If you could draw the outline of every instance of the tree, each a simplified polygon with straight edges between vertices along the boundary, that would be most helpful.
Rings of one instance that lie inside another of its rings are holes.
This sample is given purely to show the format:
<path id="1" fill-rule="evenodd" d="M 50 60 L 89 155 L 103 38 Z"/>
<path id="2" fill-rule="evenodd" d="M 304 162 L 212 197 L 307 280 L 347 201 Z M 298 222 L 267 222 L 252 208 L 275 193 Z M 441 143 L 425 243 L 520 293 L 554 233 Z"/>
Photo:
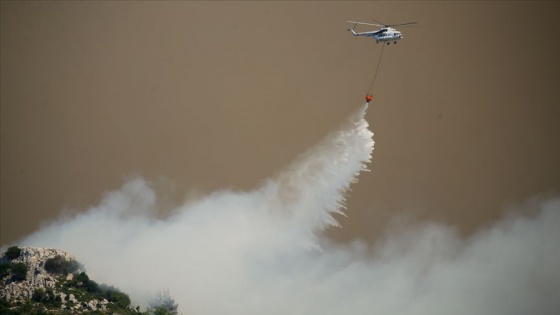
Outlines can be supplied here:
<path id="1" fill-rule="evenodd" d="M 43 302 L 47 300 L 48 299 L 47 294 L 44 288 L 38 288 L 33 292 L 32 299 L 33 301 L 38 302 Z"/>
<path id="2" fill-rule="evenodd" d="M 77 261 L 72 259 L 68 260 L 64 257 L 60 255 L 54 257 L 46 260 L 44 268 L 48 272 L 55 275 L 65 275 L 69 273 L 74 273 L 80 269 L 80 265 Z"/>
<path id="3" fill-rule="evenodd" d="M 103 297 L 107 299 L 110 302 L 112 302 L 119 306 L 119 307 L 126 308 L 130 306 L 130 299 L 128 295 L 122 292 L 116 288 L 108 286 L 103 286 L 102 289 L 102 293 Z"/>
<path id="4" fill-rule="evenodd" d="M 58 308 L 62 305 L 62 301 L 60 297 L 60 295 L 56 295 L 52 288 L 48 288 L 46 289 L 42 288 L 38 288 L 33 292 L 32 299 L 34 301 L 40 303 L 49 307 L 53 307 Z"/>
<path id="5" fill-rule="evenodd" d="M 159 306 L 157 307 L 151 311 L 150 315 L 174 315 L 178 313 L 176 312 L 172 312 L 165 308 L 166 307 Z"/>
<path id="6" fill-rule="evenodd" d="M 13 247 L 9 247 L 5 255 L 9 260 L 12 260 L 18 258 L 21 254 L 22 250 L 17 246 L 11 246 Z"/>
<path id="7" fill-rule="evenodd" d="M 5 297 L 1 297 L 3 298 L 0 298 L 0 314 L 10 314 L 10 304 Z"/>
<path id="8" fill-rule="evenodd" d="M 7 262 L 3 262 L 1 263 L 0 264 L 0 280 L 9 275 L 10 274 L 11 264 Z"/>
<path id="9" fill-rule="evenodd" d="M 153 315 L 178 315 L 178 305 L 175 301 L 170 295 L 168 290 L 164 290 L 157 293 L 155 297 L 149 304 L 148 309 L 147 307 L 148 314 Z"/>
<path id="10" fill-rule="evenodd" d="M 77 274 L 72 281 L 72 282 L 76 287 L 85 289 L 87 291 L 91 293 L 98 293 L 102 292 L 98 284 L 94 281 L 90 279 L 89 278 L 85 272 L 80 272 L 82 273 Z"/>
<path id="11" fill-rule="evenodd" d="M 12 278 L 15 281 L 21 281 L 26 279 L 28 270 L 26 264 L 20 262 L 18 263 L 12 264 L 11 269 L 13 275 Z"/>

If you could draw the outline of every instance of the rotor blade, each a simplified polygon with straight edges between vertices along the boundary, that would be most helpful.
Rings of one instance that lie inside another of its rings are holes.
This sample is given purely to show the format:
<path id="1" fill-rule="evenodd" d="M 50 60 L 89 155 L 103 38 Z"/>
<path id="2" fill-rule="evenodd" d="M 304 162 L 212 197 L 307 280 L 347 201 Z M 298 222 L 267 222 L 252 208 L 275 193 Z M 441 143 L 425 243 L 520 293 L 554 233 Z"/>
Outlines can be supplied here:
<path id="1" fill-rule="evenodd" d="M 385 27 L 388 26 L 390 26 L 377 20 L 373 18 L 371 19 L 377 23 L 383 24 L 381 26 Z"/>
<path id="2" fill-rule="evenodd" d="M 375 26 L 384 27 L 384 25 L 377 24 L 367 23 L 361 22 L 351 21 L 347 21 L 348 23 L 352 23 L 366 25 L 370 25 Z"/>
<path id="3" fill-rule="evenodd" d="M 386 25 L 389 26 L 404 26 L 409 25 L 418 24 L 418 22 L 407 22 L 409 23 L 396 24 L 390 25 Z"/>

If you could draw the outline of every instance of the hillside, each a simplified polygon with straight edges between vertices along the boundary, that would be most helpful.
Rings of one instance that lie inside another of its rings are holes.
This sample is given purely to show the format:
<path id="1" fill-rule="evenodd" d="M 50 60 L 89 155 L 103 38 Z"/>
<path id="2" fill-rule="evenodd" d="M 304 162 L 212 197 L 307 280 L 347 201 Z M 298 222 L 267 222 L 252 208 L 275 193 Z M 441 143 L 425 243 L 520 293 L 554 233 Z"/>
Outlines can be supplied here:
<path id="1" fill-rule="evenodd" d="M 111 286 L 98 284 L 87 276 L 83 267 L 71 254 L 55 249 L 12 246 L 6 251 L 0 254 L 0 314 L 176 314 L 176 304 L 169 304 L 175 308 L 165 309 L 161 307 L 153 307 L 144 313 L 140 313 L 140 308 L 131 306 L 128 295 Z"/>

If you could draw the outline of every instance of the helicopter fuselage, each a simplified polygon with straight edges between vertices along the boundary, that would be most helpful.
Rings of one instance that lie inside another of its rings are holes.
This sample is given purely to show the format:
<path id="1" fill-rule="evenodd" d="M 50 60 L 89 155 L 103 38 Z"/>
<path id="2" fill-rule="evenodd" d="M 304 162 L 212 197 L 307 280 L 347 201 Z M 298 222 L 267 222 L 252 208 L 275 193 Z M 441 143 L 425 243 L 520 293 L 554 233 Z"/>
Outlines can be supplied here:
<path id="1" fill-rule="evenodd" d="M 358 36 L 373 37 L 376 41 L 376 43 L 383 42 L 396 42 L 405 37 L 403 37 L 401 32 L 393 28 L 389 27 L 385 27 L 376 31 L 358 32 L 358 33 L 351 29 L 353 36 Z"/>
<path id="2" fill-rule="evenodd" d="M 375 39 L 376 43 L 383 42 L 388 45 L 392 42 L 396 43 L 400 40 L 404 38 L 401 32 L 392 27 L 395 26 L 412 26 L 418 24 L 418 22 L 410 22 L 398 24 L 383 24 L 375 20 L 373 20 L 381 24 L 373 23 L 367 23 L 355 21 L 346 21 L 349 23 L 354 23 L 353 27 L 348 29 L 348 31 L 351 31 L 353 36 L 360 36 L 371 37 Z M 382 27 L 374 31 L 356 32 L 355 29 L 359 25 L 365 25 Z"/>

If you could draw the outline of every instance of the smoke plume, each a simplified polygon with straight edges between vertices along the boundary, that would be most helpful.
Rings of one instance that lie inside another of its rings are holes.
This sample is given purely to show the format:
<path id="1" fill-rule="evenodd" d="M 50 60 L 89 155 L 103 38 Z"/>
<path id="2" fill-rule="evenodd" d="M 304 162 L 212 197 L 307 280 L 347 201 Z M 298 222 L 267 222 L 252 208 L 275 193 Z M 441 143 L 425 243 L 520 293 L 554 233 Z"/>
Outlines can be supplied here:
<path id="1" fill-rule="evenodd" d="M 373 149 L 373 135 L 364 119 L 367 104 L 347 119 L 343 126 L 298 159 L 282 173 L 266 181 L 252 192 L 221 191 L 177 207 L 166 219 L 157 218 L 158 197 L 147 181 L 138 178 L 127 181 L 120 190 L 107 194 L 99 205 L 73 217 L 62 218 L 28 237 L 24 245 L 55 247 L 71 252 L 83 263 L 92 279 L 113 285 L 130 294 L 133 302 L 144 306 L 159 291 L 168 290 L 178 303 L 183 314 L 226 314 L 230 315 L 273 314 L 509 314 L 554 314 L 560 307 L 560 273 L 557 268 L 560 257 L 560 199 L 538 203 L 539 212 L 531 217 L 512 216 L 466 239 L 461 239 L 452 228 L 436 224 L 419 224 L 400 232 L 390 232 L 373 247 L 359 241 L 343 245 L 331 243 L 322 233 L 326 227 L 337 225 L 333 213 L 342 213 L 346 192 L 370 160 Z"/>

